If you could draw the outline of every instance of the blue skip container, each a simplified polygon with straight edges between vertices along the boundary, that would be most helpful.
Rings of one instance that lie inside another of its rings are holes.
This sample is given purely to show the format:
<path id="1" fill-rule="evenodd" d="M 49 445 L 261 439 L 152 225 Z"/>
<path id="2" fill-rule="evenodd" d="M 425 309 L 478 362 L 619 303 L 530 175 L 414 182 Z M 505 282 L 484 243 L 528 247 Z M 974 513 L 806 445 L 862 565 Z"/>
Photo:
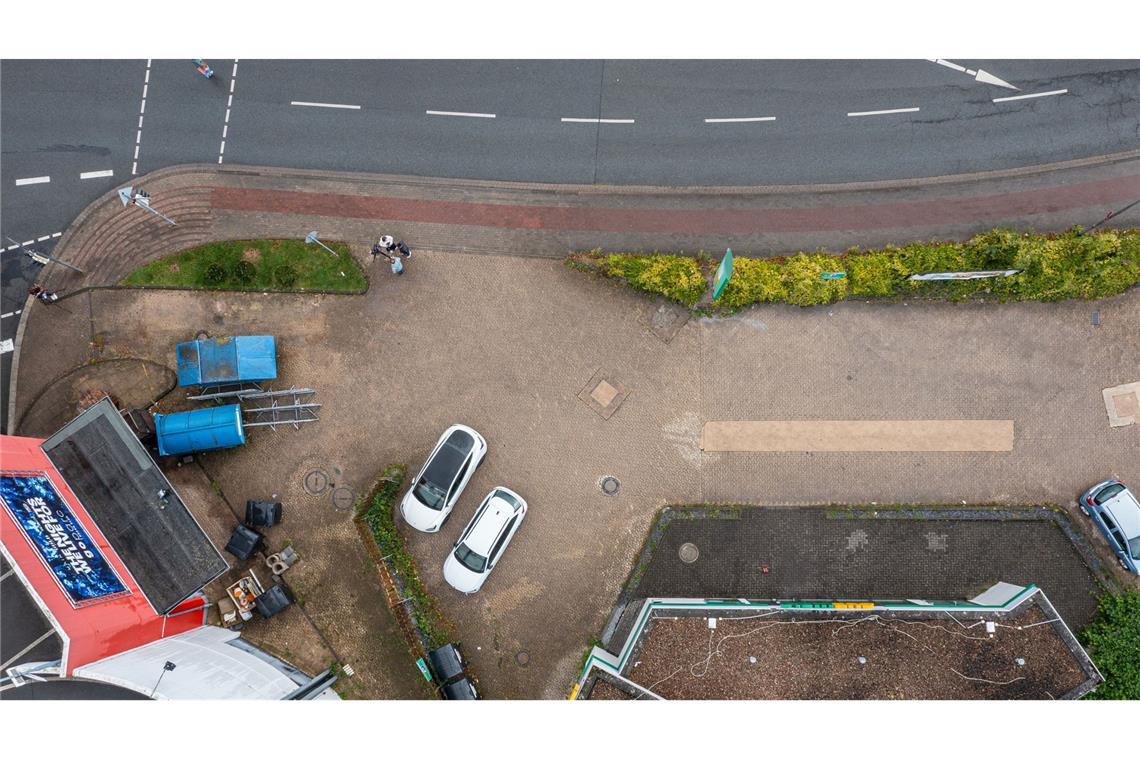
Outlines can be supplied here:
<path id="1" fill-rule="evenodd" d="M 239 446 L 246 442 L 240 404 L 232 404 L 203 409 L 167 414 L 154 414 L 156 436 L 160 455 L 172 456 Z"/>

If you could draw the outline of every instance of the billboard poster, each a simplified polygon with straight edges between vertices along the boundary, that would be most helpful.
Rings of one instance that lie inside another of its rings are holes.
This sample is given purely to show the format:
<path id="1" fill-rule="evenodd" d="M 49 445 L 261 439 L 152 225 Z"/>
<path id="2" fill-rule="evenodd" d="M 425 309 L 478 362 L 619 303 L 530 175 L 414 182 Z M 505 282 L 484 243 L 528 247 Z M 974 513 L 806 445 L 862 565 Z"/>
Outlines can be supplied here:
<path id="1" fill-rule="evenodd" d="M 84 527 L 75 517 L 45 474 L 2 474 L 0 478 L 0 499 L 9 513 L 75 607 L 86 606 L 130 593 L 113 568 L 91 540 Z"/>

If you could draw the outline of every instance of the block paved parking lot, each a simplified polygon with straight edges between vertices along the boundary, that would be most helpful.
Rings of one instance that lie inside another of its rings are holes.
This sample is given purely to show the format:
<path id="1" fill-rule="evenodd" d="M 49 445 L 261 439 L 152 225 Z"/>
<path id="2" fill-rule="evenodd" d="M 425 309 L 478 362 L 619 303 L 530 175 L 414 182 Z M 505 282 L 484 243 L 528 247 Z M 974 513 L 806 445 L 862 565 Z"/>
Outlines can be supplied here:
<path id="1" fill-rule="evenodd" d="M 476 427 L 489 441 L 488 456 L 440 534 L 409 536 L 424 578 L 457 630 L 488 697 L 565 697 L 588 639 L 601 631 L 657 511 L 666 504 L 709 502 L 787 505 L 884 502 L 1070 504 L 1081 489 L 1110 474 L 1140 484 L 1140 427 L 1109 428 L 1101 389 L 1140 379 L 1140 290 L 1105 302 L 1032 305 L 845 304 L 824 308 L 761 307 L 724 319 L 691 319 L 666 343 L 650 329 L 656 304 L 640 295 L 568 270 L 557 260 L 417 251 L 402 278 L 376 264 L 365 296 L 222 294 L 102 290 L 64 300 L 72 314 L 39 308 L 30 315 L 21 351 L 16 415 L 22 414 L 35 390 L 86 361 L 97 344 L 100 358 L 131 357 L 174 367 L 173 345 L 205 329 L 213 335 L 271 333 L 279 338 L 281 383 L 318 388 L 322 421 L 299 432 L 256 430 L 245 448 L 203 455 L 205 465 L 233 503 L 278 493 L 286 505 L 285 521 L 270 532 L 271 546 L 289 537 L 303 558 L 288 577 L 305 597 L 305 609 L 346 661 L 367 674 L 365 696 L 409 696 L 423 689 L 406 684 L 416 674 L 406 662 L 393 626 L 375 622 L 383 599 L 349 515 L 331 496 L 360 494 L 389 461 L 417 468 L 444 428 L 457 421 Z M 960 453 L 701 453 L 698 442 L 704 421 L 731 420 L 989 419 L 1014 421 L 1013 451 Z M 498 483 L 514 488 L 530 501 L 531 512 L 481 593 L 465 598 L 442 583 L 442 560 L 482 496 Z M 607 391 L 587 402 L 578 396 L 595 376 L 628 393 L 607 419 L 595 406 L 611 397 Z M 304 476 L 316 469 L 328 475 L 335 487 L 314 497 L 303 488 Z M 604 495 L 598 482 L 607 474 L 621 482 L 616 495 Z"/>

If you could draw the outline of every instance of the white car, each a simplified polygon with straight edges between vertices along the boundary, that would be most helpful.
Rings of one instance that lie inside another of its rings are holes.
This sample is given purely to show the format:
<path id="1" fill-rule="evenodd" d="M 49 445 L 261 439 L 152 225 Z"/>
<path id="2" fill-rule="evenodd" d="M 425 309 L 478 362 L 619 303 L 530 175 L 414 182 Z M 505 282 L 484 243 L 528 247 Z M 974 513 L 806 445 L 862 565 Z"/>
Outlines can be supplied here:
<path id="1" fill-rule="evenodd" d="M 444 564 L 443 573 L 445 580 L 458 591 L 469 594 L 477 592 L 499 560 L 524 519 L 527 509 L 526 501 L 515 492 L 500 486 L 492 490 L 484 500 L 454 546 Z"/>
<path id="2" fill-rule="evenodd" d="M 487 450 L 487 444 L 484 438 L 472 428 L 458 424 L 450 427 L 444 432 L 423 466 L 412 481 L 412 485 L 401 501 L 400 510 L 405 521 L 415 529 L 425 532 L 437 532 L 448 517 L 475 470 L 483 460 Z"/>

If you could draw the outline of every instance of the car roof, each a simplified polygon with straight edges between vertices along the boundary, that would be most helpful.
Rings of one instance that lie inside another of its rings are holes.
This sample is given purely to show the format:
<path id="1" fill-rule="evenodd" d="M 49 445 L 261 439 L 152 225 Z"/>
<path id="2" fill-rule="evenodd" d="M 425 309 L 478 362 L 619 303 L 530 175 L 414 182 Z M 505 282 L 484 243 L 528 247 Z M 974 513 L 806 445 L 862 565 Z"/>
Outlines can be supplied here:
<path id="1" fill-rule="evenodd" d="M 1104 503 L 1103 507 L 1107 509 L 1128 540 L 1140 536 L 1140 503 L 1129 489 L 1124 490 Z"/>
<path id="2" fill-rule="evenodd" d="M 498 537 L 507 521 L 515 514 L 515 508 L 499 496 L 499 491 L 495 490 L 490 498 L 486 508 L 480 515 L 477 522 L 472 528 L 464 543 L 472 550 L 485 556 L 489 553 L 494 541 Z"/>
<path id="3" fill-rule="evenodd" d="M 458 469 L 474 447 L 474 440 L 470 434 L 458 429 L 451 432 L 433 455 L 424 473 L 424 477 L 431 482 L 444 487 L 449 486 L 454 478 Z"/>

